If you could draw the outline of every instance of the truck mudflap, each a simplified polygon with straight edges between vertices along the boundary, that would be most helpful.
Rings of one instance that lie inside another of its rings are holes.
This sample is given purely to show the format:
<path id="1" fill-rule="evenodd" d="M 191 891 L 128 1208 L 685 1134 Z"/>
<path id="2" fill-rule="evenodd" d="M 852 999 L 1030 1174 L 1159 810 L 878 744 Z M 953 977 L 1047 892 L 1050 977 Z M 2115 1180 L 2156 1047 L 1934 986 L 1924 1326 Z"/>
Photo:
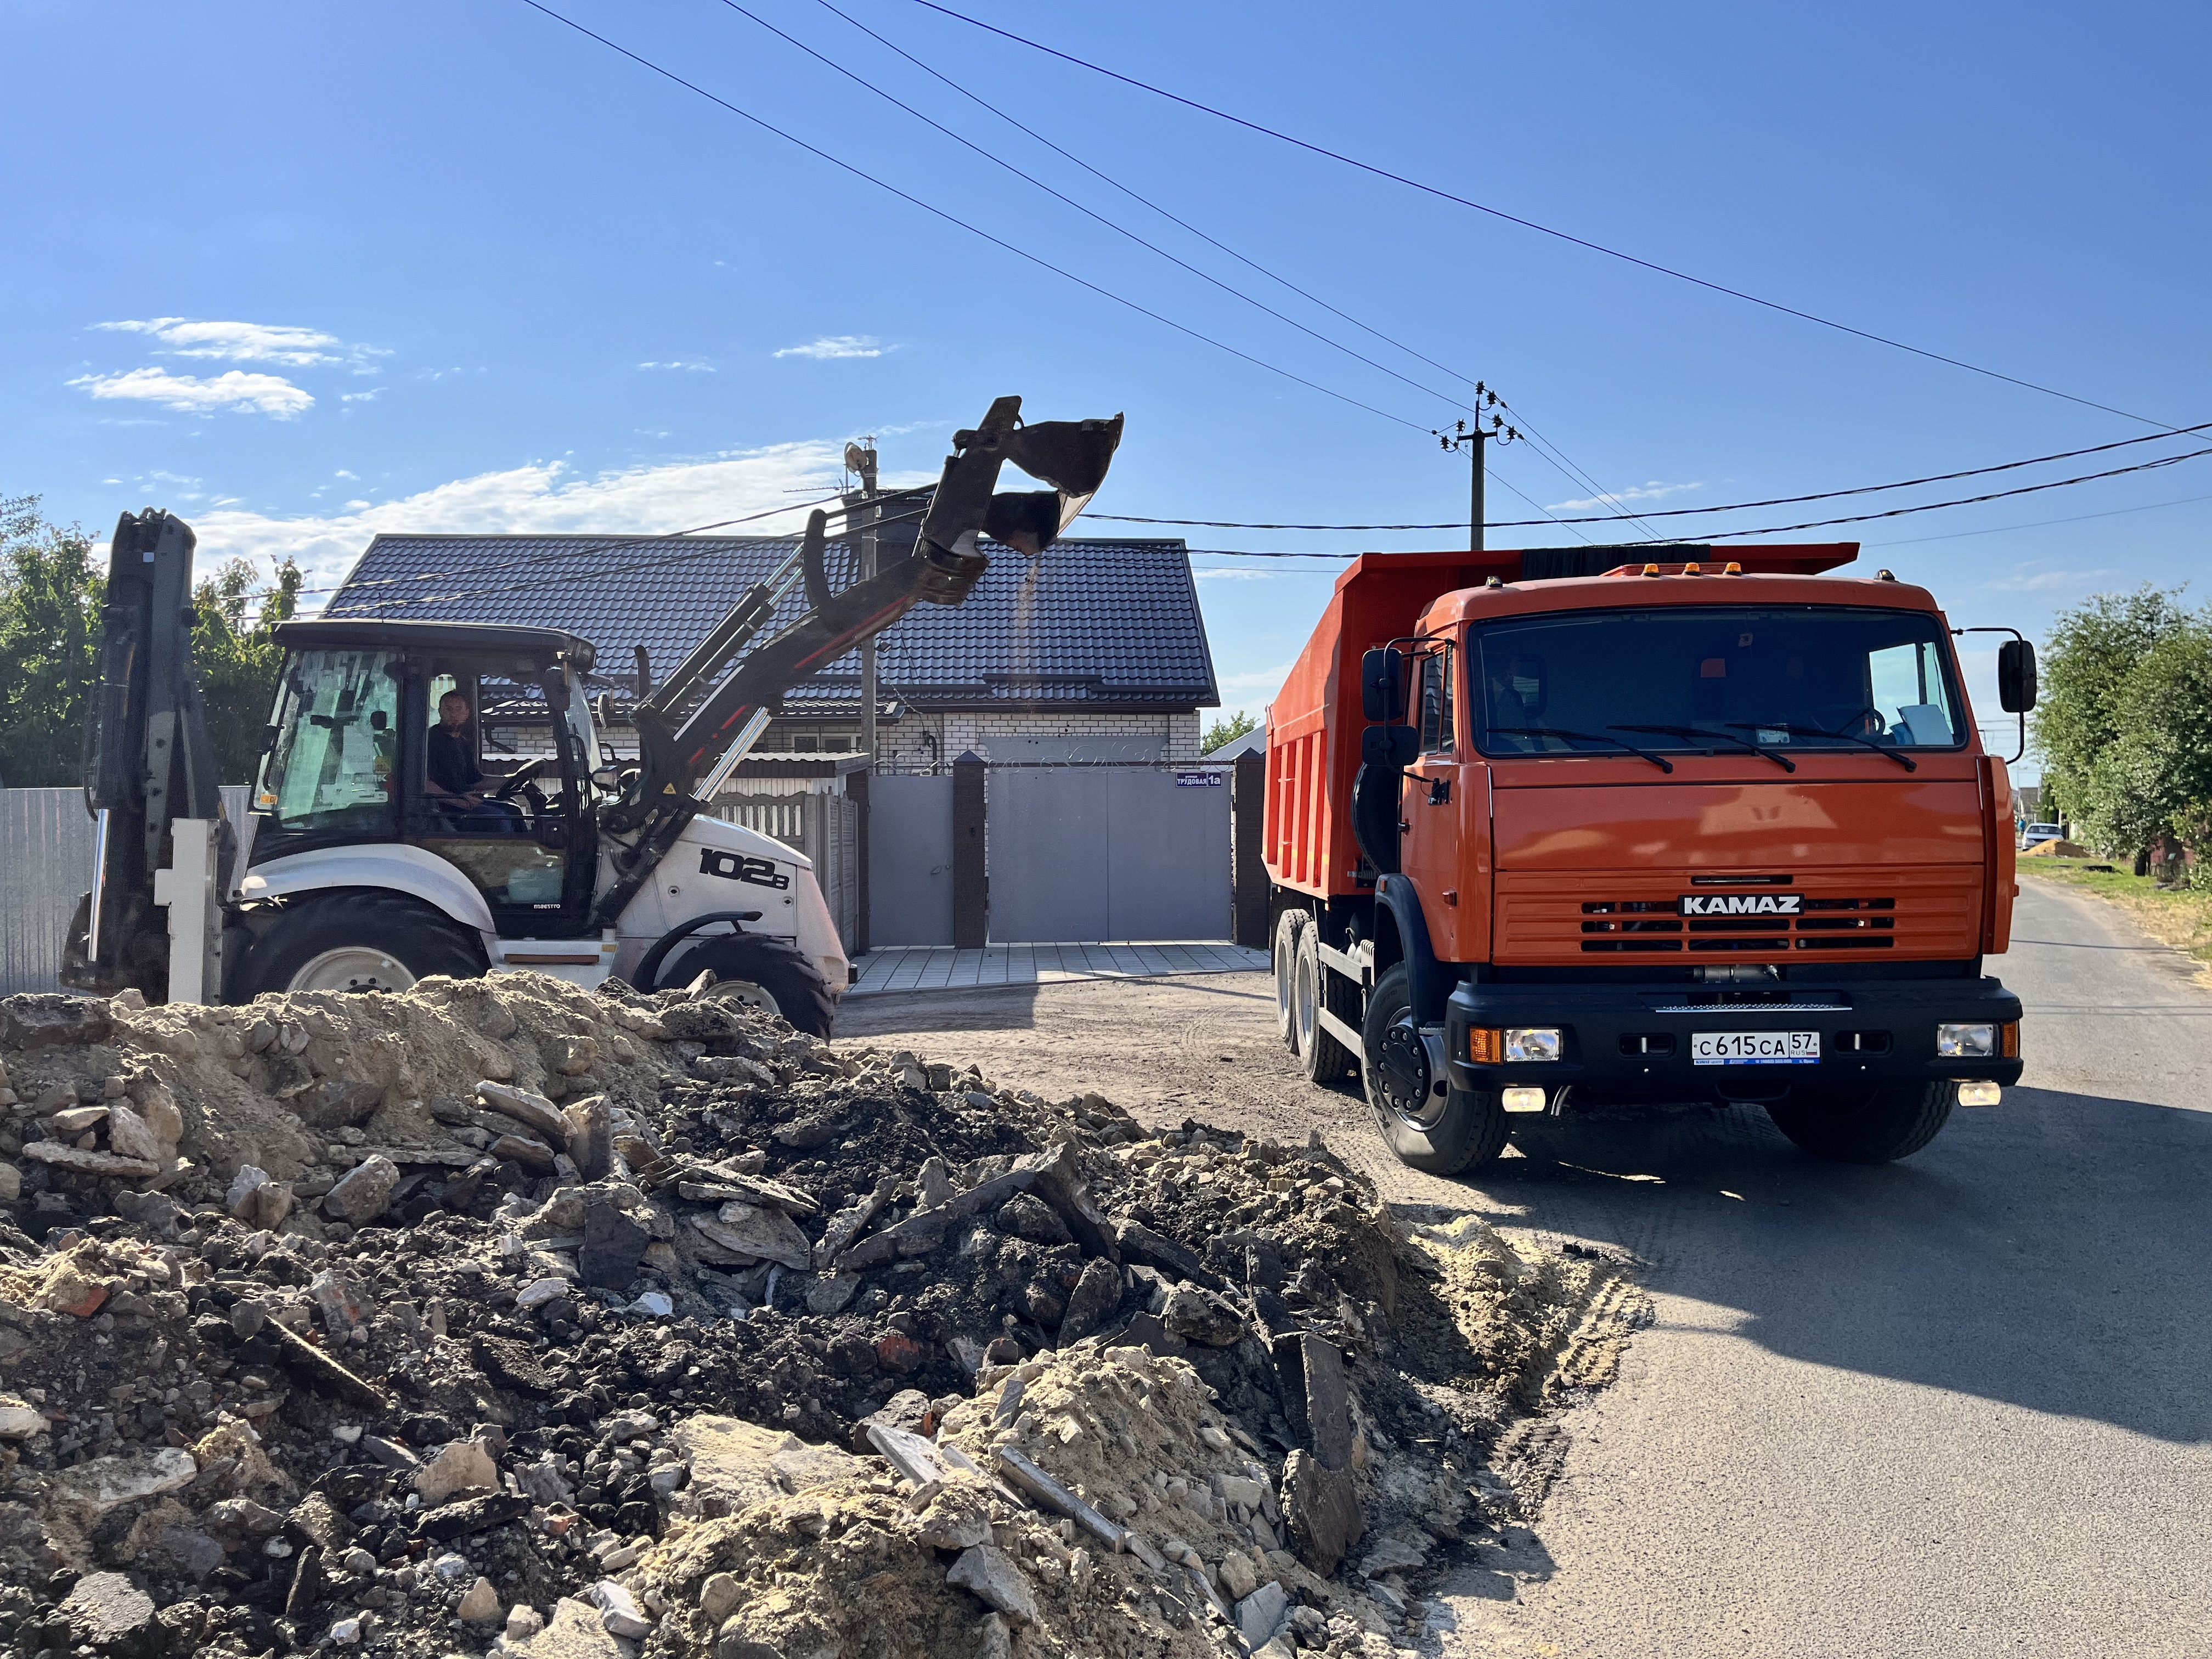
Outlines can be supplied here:
<path id="1" fill-rule="evenodd" d="M 1696 986 L 1462 983 L 1448 1000 L 1443 1046 L 1450 1079 L 1455 1088 L 1486 1091 L 1510 1086 L 1577 1087 L 1655 1099 L 1778 1097 L 1789 1088 L 1975 1079 L 2010 1086 L 2021 1077 L 2019 999 L 1994 977 L 1863 981 L 1837 987 L 1796 985 L 1748 993 Z M 1518 1031 L 1557 1031 L 1557 1060 L 1512 1058 L 1549 1047 L 1541 1037 L 1509 1042 Z M 1948 1053 L 1939 1048 L 1939 1026 L 1969 1028 L 1948 1034 Z M 1989 1027 L 1987 1056 L 1968 1052 L 1982 1046 L 1979 1027 Z"/>

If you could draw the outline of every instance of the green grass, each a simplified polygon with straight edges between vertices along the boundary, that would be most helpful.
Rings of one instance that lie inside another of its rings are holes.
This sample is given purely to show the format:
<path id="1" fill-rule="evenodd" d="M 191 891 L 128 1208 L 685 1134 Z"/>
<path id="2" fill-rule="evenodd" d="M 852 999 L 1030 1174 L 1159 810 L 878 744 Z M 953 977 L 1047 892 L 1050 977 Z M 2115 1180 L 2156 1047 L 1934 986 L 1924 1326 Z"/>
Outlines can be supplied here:
<path id="1" fill-rule="evenodd" d="M 2124 865 L 2113 860 L 2021 857 L 2017 863 L 2022 877 L 2089 891 L 2126 909 L 2147 933 L 2212 965 L 2212 892 L 2202 890 L 2160 891 L 2152 878 L 2133 876 Z"/>

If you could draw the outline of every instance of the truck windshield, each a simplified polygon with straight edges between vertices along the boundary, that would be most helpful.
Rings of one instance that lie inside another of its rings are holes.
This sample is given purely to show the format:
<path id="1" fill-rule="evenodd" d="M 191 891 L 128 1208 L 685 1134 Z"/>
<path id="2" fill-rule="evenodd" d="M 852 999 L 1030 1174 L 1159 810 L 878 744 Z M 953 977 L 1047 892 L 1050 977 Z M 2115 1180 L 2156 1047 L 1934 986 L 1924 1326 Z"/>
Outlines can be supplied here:
<path id="1" fill-rule="evenodd" d="M 1673 607 L 1579 611 L 1497 621 L 1475 629 L 1469 654 L 1477 744 L 1486 755 L 1592 754 L 1632 750 L 1744 754 L 1745 750 L 1954 750 L 1965 743 L 1961 711 L 1939 619 L 1929 612 L 1831 607 Z"/>

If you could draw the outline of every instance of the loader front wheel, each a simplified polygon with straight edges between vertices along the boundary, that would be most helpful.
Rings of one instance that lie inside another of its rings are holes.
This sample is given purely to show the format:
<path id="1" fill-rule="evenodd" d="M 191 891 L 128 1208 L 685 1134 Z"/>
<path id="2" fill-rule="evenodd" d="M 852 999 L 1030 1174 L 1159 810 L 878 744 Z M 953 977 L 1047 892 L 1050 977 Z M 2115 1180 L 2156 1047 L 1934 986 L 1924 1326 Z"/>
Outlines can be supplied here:
<path id="1" fill-rule="evenodd" d="M 685 952 L 672 969 L 659 975 L 662 987 L 686 985 L 703 970 L 713 972 L 718 981 L 739 981 L 735 1000 L 781 1018 L 796 1030 L 827 1040 L 832 1034 L 836 1002 L 818 970 L 796 946 L 782 939 L 740 933 L 705 938 Z"/>
<path id="2" fill-rule="evenodd" d="M 487 970 L 477 936 L 419 901 L 395 894 L 358 890 L 320 895 L 286 902 L 281 916 L 252 944 L 237 979 L 243 1001 L 259 993 L 404 991 L 430 975 L 476 977 Z"/>

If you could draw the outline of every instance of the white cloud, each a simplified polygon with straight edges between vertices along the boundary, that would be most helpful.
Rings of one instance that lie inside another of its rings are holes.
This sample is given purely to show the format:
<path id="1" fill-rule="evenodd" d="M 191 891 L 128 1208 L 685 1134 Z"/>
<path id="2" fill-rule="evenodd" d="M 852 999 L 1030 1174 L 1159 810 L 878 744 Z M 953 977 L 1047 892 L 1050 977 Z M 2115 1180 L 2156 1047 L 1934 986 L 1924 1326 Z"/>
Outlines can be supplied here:
<path id="1" fill-rule="evenodd" d="M 1639 501 L 1656 501 L 1681 493 L 1701 489 L 1706 487 L 1702 481 L 1675 483 L 1650 480 L 1644 484 L 1618 492 L 1609 492 L 1591 497 L 1548 504 L 1545 510 L 1551 512 L 1575 511 L 1619 507 Z"/>
<path id="2" fill-rule="evenodd" d="M 336 470 L 334 477 L 352 480 L 357 480 L 358 475 L 349 470 L 343 468 Z"/>
<path id="3" fill-rule="evenodd" d="M 818 337 L 811 343 L 780 349 L 773 354 L 777 358 L 795 356 L 818 360 L 872 358 L 882 356 L 885 349 L 875 337 L 844 335 Z"/>
<path id="4" fill-rule="evenodd" d="M 2118 569 L 2108 568 L 2074 570 L 2025 567 L 2011 574 L 1983 584 L 1986 588 L 2020 592 L 2047 592 L 2085 589 L 2095 582 L 2120 575 Z"/>
<path id="5" fill-rule="evenodd" d="M 1286 661 L 1270 667 L 1226 673 L 1218 676 L 1218 689 L 1224 706 L 1231 708 L 1257 704 L 1263 706 L 1273 702 L 1294 663 Z"/>
<path id="6" fill-rule="evenodd" d="M 642 370 L 660 370 L 714 373 L 715 369 L 712 364 L 702 360 L 672 360 L 665 362 L 643 362 L 636 366 Z"/>
<path id="7" fill-rule="evenodd" d="M 398 500 L 345 508 L 327 516 L 278 517 L 251 511 L 209 511 L 192 521 L 205 557 L 246 556 L 264 570 L 289 556 L 308 571 L 310 589 L 334 586 L 377 533 L 467 533 L 568 532 L 613 535 L 659 534 L 766 512 L 773 515 L 730 528 L 730 534 L 786 534 L 801 527 L 804 509 L 791 503 L 809 495 L 828 495 L 837 488 L 842 440 L 812 441 L 617 471 L 590 477 L 574 477 L 562 462 L 543 462 L 444 483 Z M 928 482 L 934 474 L 885 478 L 895 486 Z"/>
<path id="8" fill-rule="evenodd" d="M 176 374 L 157 368 L 143 368 L 119 374 L 81 376 L 66 383 L 84 387 L 94 398 L 149 401 L 164 408 L 204 414 L 226 409 L 263 413 L 278 419 L 294 419 L 314 404 L 313 395 L 278 375 L 231 370 L 210 379 Z"/>
<path id="9" fill-rule="evenodd" d="M 241 362 L 269 362 L 295 368 L 347 362 L 365 372 L 374 372 L 367 359 L 390 354 L 378 348 L 350 344 L 327 332 L 302 326 L 171 318 L 104 322 L 94 325 L 104 331 L 142 333 L 160 341 L 170 356 Z"/>
<path id="10" fill-rule="evenodd" d="M 379 387 L 364 392 L 341 393 L 341 401 L 347 404 L 368 402 L 377 400 L 384 388 Z"/>

